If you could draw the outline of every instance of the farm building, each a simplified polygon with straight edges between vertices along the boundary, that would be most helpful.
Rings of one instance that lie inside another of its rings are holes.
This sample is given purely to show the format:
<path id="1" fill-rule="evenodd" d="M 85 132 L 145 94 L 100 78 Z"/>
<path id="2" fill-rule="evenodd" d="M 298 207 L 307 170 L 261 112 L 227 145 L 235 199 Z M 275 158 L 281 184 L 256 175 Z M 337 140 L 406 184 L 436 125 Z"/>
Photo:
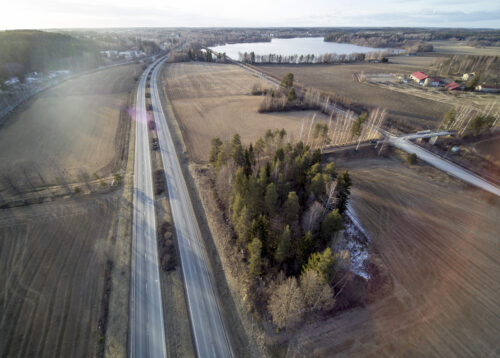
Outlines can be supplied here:
<path id="1" fill-rule="evenodd" d="M 415 72 L 410 75 L 411 79 L 420 84 L 424 84 L 425 79 L 429 77 L 428 76 L 421 72 Z"/>
<path id="2" fill-rule="evenodd" d="M 439 86 L 441 82 L 439 78 L 431 78 L 429 77 L 424 80 L 424 85 L 426 86 L 437 87 Z"/>
<path id="3" fill-rule="evenodd" d="M 461 90 L 461 89 L 460 85 L 456 84 L 458 83 L 452 82 L 450 83 L 446 85 L 445 84 L 445 88 L 447 88 L 447 89 L 452 91 L 455 90 Z"/>
<path id="4" fill-rule="evenodd" d="M 500 88 L 495 86 L 485 85 L 477 85 L 475 89 L 480 92 L 496 93 L 500 92 Z"/>

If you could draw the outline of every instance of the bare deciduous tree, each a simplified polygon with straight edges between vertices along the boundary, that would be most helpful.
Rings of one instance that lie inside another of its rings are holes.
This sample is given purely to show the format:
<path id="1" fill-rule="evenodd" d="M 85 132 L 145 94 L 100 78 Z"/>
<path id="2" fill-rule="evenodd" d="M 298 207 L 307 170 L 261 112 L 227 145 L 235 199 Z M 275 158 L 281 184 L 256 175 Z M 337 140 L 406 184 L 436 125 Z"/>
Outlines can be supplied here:
<path id="1" fill-rule="evenodd" d="M 291 327 L 301 320 L 305 307 L 302 293 L 297 281 L 294 277 L 290 277 L 277 286 L 270 298 L 268 305 L 268 310 L 272 317 L 273 323 L 280 328 Z"/>
<path id="2" fill-rule="evenodd" d="M 301 275 L 300 282 L 300 287 L 303 295 L 303 299 L 307 310 L 310 311 L 323 310 L 330 309 L 334 305 L 333 291 L 329 285 L 323 282 L 318 273 L 313 270 L 307 270 Z"/>

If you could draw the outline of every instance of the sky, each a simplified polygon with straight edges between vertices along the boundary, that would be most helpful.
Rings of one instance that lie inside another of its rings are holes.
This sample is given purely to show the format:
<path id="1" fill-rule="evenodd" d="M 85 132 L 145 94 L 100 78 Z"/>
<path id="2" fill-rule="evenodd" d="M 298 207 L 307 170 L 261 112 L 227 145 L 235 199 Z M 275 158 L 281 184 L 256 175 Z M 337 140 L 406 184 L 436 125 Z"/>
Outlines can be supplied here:
<path id="1" fill-rule="evenodd" d="M 361 27 L 372 26 L 433 27 L 453 27 L 500 28 L 500 1 L 495 0 L 299 0 L 153 0 L 6 0 L 0 6 L 0 29 L 87 28 L 132 27 L 203 27 L 326 26 L 330 27 L 343 26 Z"/>

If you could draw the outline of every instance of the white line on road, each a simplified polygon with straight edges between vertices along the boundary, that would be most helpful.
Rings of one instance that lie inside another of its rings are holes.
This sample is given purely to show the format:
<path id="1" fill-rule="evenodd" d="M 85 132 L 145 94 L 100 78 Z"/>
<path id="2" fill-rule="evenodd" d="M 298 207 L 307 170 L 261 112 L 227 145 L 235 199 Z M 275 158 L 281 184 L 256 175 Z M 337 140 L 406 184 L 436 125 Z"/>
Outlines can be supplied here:
<path id="1" fill-rule="evenodd" d="M 159 277 L 155 213 L 149 144 L 145 91 L 147 75 L 160 60 L 157 60 L 146 69 L 140 80 L 137 93 L 135 120 L 136 125 L 135 142 L 133 204 L 132 256 L 131 275 L 131 292 L 129 337 L 130 345 L 129 357 L 153 357 L 162 358 L 167 357 L 161 293 L 159 282 Z"/>

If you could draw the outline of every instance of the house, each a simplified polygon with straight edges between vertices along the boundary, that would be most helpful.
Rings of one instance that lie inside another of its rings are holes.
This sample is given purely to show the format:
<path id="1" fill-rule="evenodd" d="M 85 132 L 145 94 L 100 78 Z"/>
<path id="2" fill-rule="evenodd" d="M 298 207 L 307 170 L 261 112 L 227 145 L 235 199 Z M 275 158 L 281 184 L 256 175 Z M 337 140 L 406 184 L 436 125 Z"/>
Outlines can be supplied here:
<path id="1" fill-rule="evenodd" d="M 106 50 L 104 51 L 100 51 L 101 56 L 109 58 L 114 57 L 116 57 L 118 55 L 118 51 L 114 50 Z"/>
<path id="2" fill-rule="evenodd" d="M 460 84 L 459 86 L 458 84 L 454 82 L 450 82 L 449 84 L 445 85 L 445 89 L 446 88 L 451 91 L 456 90 L 461 90 Z"/>
<path id="3" fill-rule="evenodd" d="M 429 77 L 424 80 L 424 85 L 427 86 L 437 87 L 439 86 L 441 82 L 439 78 L 431 78 Z"/>
<path id="4" fill-rule="evenodd" d="M 480 92 L 495 93 L 496 93 L 500 92 L 500 88 L 495 86 L 485 85 L 477 85 L 475 89 Z"/>
<path id="5" fill-rule="evenodd" d="M 475 73 L 473 72 L 471 73 L 464 73 L 462 76 L 462 80 L 467 81 L 475 76 Z"/>
<path id="6" fill-rule="evenodd" d="M 410 75 L 410 77 L 411 79 L 418 83 L 422 85 L 422 83 L 423 85 L 425 80 L 428 76 L 421 72 L 415 72 Z"/>

